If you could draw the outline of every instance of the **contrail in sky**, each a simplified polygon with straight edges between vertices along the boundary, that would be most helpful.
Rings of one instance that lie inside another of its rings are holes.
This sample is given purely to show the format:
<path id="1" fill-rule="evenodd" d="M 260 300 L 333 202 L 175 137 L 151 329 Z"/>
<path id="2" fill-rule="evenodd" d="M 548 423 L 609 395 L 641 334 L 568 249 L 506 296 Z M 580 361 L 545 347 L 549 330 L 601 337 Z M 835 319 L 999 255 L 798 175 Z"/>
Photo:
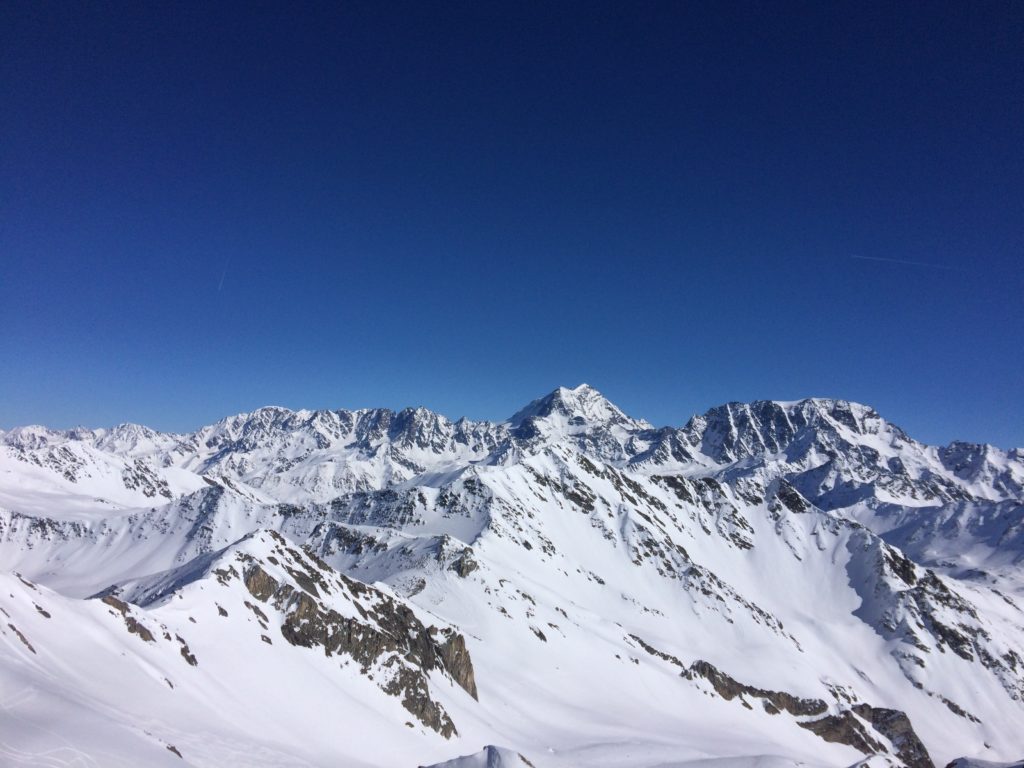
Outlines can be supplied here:
<path id="1" fill-rule="evenodd" d="M 220 280 L 218 286 L 218 293 L 222 289 L 228 267 L 230 263 L 230 255 L 224 265 L 224 266 Z"/>
<path id="2" fill-rule="evenodd" d="M 855 259 L 900 264 L 914 266 L 925 267 L 943 270 L 955 270 L 956 268 L 951 266 L 917 261 L 889 258 L 855 255 L 849 257 Z"/>

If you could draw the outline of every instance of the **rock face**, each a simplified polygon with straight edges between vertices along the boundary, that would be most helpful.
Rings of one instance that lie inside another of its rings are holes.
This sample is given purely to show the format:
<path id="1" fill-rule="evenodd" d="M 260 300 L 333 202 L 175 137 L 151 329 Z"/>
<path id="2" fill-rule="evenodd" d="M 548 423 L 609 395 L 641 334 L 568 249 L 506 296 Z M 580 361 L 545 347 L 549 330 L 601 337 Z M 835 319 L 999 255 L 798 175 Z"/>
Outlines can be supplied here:
<path id="1" fill-rule="evenodd" d="M 387 694 L 401 697 L 403 706 L 427 726 L 449 738 L 456 732 L 454 724 L 442 707 L 432 700 L 424 673 L 437 669 L 444 670 L 444 648 L 427 629 L 409 608 L 381 595 L 373 611 L 360 612 L 361 618 L 346 618 L 319 600 L 322 591 L 330 595 L 330 588 L 325 579 L 318 579 L 319 590 L 307 572 L 295 577 L 300 588 L 277 582 L 256 563 L 252 563 L 242 572 L 245 583 L 253 595 L 262 602 L 270 602 L 284 617 L 280 633 L 291 645 L 322 649 L 327 656 L 342 654 L 353 658 L 366 673 L 379 664 L 389 670 L 389 678 L 383 687 Z M 342 577 L 345 588 L 356 598 L 366 597 L 367 587 Z M 467 654 L 464 659 L 472 682 L 472 668 Z"/>
<path id="2" fill-rule="evenodd" d="M 463 637 L 451 628 L 444 628 L 440 633 L 444 639 L 439 646 L 440 652 L 441 666 L 454 681 L 475 699 L 478 699 L 476 684 L 472 662 Z"/>
<path id="3" fill-rule="evenodd" d="M 362 582 L 340 574 L 317 557 L 300 549 L 277 532 L 261 530 L 249 535 L 235 545 L 153 579 L 145 579 L 110 588 L 102 600 L 126 613 L 127 606 L 114 594 L 146 607 L 170 601 L 183 589 L 201 579 L 215 579 L 220 586 L 241 585 L 258 604 L 245 603 L 259 621 L 260 630 L 274 634 L 273 624 L 281 638 L 293 646 L 320 650 L 323 654 L 351 659 L 365 675 L 373 675 L 384 692 L 400 699 L 402 704 L 418 721 L 447 738 L 457 734 L 456 726 L 444 708 L 431 696 L 430 673 L 435 671 L 455 683 L 476 700 L 477 696 L 473 665 L 463 637 L 450 627 L 426 626 L 408 605 Z M 129 631 L 141 632 L 129 624 Z"/>
<path id="4" fill-rule="evenodd" d="M 739 697 L 742 703 L 747 703 L 743 697 L 757 698 L 762 699 L 762 706 L 770 715 L 783 711 L 793 715 L 821 715 L 827 711 L 828 705 L 820 699 L 807 699 L 794 696 L 785 692 L 761 689 L 740 683 L 706 661 L 698 660 L 681 672 L 681 676 L 691 680 L 702 678 L 710 682 L 715 691 L 724 699 L 729 700 Z"/>
<path id="5" fill-rule="evenodd" d="M 924 746 L 918 737 L 905 713 L 896 710 L 872 707 L 866 704 L 852 706 L 852 711 L 869 723 L 877 731 L 888 739 L 897 751 L 895 755 L 910 768 L 933 768 L 933 763 Z"/>
<path id="6" fill-rule="evenodd" d="M 660 651 L 636 636 L 631 637 L 648 653 L 681 668 L 680 676 L 690 680 L 703 680 L 708 682 L 716 693 L 728 702 L 737 699 L 745 707 L 752 708 L 751 701 L 759 700 L 764 711 L 772 715 L 784 712 L 799 718 L 798 725 L 816 734 L 825 741 L 846 744 L 867 755 L 884 754 L 890 752 L 877 737 L 882 736 L 890 742 L 895 757 L 908 768 L 934 768 L 932 761 L 905 713 L 897 710 L 873 707 L 863 702 L 844 708 L 849 699 L 837 691 L 832 705 L 821 699 L 802 698 L 782 691 L 762 689 L 739 682 L 706 661 L 699 660 L 686 667 L 675 657 Z M 839 707 L 835 714 L 828 711 Z"/>
<path id="7" fill-rule="evenodd" d="M 799 722 L 800 726 L 816 734 L 825 741 L 849 745 L 866 755 L 871 755 L 885 752 L 885 747 L 870 734 L 867 727 L 847 709 L 837 714 L 831 714 L 814 720 Z"/>

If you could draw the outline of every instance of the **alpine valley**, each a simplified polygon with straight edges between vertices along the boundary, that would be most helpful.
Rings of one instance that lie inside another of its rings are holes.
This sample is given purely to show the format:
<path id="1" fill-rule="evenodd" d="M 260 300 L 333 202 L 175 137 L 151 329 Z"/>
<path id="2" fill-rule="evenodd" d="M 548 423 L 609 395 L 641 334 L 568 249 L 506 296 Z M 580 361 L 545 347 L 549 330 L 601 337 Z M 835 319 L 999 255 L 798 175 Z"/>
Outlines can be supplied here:
<path id="1" fill-rule="evenodd" d="M 306 411 L 267 407 L 185 434 L 162 433 L 137 425 L 63 431 L 31 426 L 0 433 L 0 763 L 13 766 L 369 766 L 687 768 L 1008 765 L 1024 756 L 1024 451 L 961 443 L 938 448 L 919 443 L 865 405 L 828 399 L 722 405 L 674 429 L 631 418 L 587 385 L 552 392 L 500 423 L 453 421 L 425 409 Z"/>

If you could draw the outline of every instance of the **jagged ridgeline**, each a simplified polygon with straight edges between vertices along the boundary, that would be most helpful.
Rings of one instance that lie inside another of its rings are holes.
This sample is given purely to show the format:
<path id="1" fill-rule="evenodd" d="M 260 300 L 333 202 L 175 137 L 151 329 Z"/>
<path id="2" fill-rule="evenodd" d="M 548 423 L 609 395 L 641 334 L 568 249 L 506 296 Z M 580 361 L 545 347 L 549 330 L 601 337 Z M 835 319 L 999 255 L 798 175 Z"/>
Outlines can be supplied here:
<path id="1" fill-rule="evenodd" d="M 500 423 L 453 421 L 425 409 L 309 411 L 264 408 L 182 435 L 137 426 L 62 431 L 30 426 L 0 434 L 0 692 L 0 762 L 41 764 L 48 759 L 100 765 L 444 766 L 906 766 L 1010 764 L 1024 747 L 1024 453 L 979 445 L 924 446 L 862 404 L 822 399 L 723 405 L 675 429 L 631 418 L 591 387 L 555 390 Z"/>

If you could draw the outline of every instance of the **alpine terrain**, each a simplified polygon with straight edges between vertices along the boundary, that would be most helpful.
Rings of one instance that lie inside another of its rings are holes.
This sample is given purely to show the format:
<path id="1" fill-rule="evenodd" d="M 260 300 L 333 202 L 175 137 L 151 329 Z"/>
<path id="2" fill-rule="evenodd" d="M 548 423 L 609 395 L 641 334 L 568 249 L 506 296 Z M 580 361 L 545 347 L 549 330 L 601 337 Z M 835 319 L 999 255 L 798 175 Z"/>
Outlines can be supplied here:
<path id="1" fill-rule="evenodd" d="M 0 434 L 0 764 L 16 766 L 469 766 L 761 768 L 847 766 L 1006 766 L 1024 756 L 1024 451 L 961 443 L 938 447 L 921 444 L 865 405 L 829 399 L 723 404 L 676 429 L 631 418 L 588 385 L 551 392 L 500 423 L 448 419 L 425 409 L 300 411 L 271 407 L 227 418 L 189 434 L 161 433 L 139 425 L 59 431 L 31 425 Z"/>

